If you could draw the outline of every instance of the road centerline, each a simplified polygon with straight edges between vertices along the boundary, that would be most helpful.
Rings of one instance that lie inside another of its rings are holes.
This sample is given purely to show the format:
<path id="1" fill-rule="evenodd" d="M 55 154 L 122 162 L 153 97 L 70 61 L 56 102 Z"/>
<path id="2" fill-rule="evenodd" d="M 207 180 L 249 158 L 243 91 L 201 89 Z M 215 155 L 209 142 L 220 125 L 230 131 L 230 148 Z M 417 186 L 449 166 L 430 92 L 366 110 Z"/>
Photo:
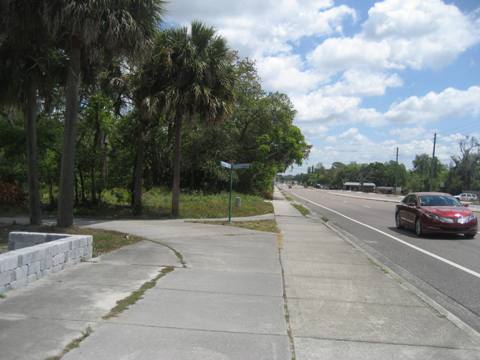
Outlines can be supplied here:
<path id="1" fill-rule="evenodd" d="M 314 205 L 318 206 L 326 210 L 343 217 L 344 218 L 381 234 L 390 238 L 393 240 L 398 242 L 413 249 L 438 260 L 467 273 L 480 279 L 480 274 L 472 270 L 454 262 L 414 245 L 409 243 L 381 230 L 357 220 L 335 210 L 315 202 L 304 197 L 294 193 L 295 196 Z"/>

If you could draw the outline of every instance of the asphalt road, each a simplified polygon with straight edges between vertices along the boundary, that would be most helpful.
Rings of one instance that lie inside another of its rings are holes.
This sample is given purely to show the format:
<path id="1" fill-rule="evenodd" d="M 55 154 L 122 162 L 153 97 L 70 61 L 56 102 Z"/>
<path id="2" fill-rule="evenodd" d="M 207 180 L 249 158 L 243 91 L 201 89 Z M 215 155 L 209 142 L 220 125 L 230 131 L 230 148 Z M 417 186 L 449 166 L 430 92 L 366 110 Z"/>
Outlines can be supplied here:
<path id="1" fill-rule="evenodd" d="M 291 193 L 299 201 L 304 203 L 316 213 L 327 218 L 348 237 L 353 240 L 406 279 L 424 293 L 476 330 L 480 332 L 480 233 L 475 239 L 467 240 L 461 236 L 435 235 L 419 238 L 409 231 L 396 229 L 394 225 L 395 204 L 383 202 L 351 198 L 335 195 L 322 190 L 298 188 L 284 189 L 287 193 Z"/>

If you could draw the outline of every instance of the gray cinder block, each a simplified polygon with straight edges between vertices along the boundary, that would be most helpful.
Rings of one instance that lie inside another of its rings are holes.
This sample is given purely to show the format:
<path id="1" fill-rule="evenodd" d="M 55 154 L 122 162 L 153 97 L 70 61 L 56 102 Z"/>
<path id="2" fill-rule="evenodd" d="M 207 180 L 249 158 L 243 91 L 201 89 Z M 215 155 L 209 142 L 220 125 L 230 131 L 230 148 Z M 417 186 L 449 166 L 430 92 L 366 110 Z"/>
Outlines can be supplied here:
<path id="1" fill-rule="evenodd" d="M 68 265 L 72 265 L 91 258 L 93 250 L 93 240 L 91 236 L 85 235 L 49 234 L 20 232 L 13 232 L 9 234 L 9 248 L 13 250 L 0 255 L 0 293 L 23 286 L 40 278 L 54 272 L 60 271 Z"/>

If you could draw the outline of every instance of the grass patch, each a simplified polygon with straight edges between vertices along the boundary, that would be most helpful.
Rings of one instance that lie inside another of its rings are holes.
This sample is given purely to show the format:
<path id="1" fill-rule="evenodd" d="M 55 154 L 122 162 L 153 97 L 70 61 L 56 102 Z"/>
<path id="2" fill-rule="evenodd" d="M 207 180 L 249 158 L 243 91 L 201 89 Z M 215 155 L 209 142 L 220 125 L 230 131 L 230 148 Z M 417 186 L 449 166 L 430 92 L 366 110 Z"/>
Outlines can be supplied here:
<path id="1" fill-rule="evenodd" d="M 0 294 L 0 299 L 5 299 L 6 297 L 6 295 L 4 294 Z"/>
<path id="2" fill-rule="evenodd" d="M 158 275 L 151 280 L 146 282 L 137 290 L 131 293 L 130 295 L 123 299 L 118 301 L 115 307 L 111 309 L 109 313 L 101 318 L 105 320 L 110 319 L 117 316 L 124 311 L 130 306 L 134 304 L 139 300 L 143 298 L 143 296 L 147 290 L 153 288 L 156 284 L 158 280 L 167 274 L 173 271 L 174 269 L 171 265 L 162 269 Z"/>
<path id="3" fill-rule="evenodd" d="M 294 199 L 288 195 L 284 194 L 283 194 L 286 200 L 291 202 L 295 200 Z"/>
<path id="4" fill-rule="evenodd" d="M 143 203 L 143 214 L 139 216 L 133 216 L 130 206 L 130 194 L 124 189 L 115 189 L 102 192 L 102 202 L 94 206 L 77 206 L 74 210 L 74 215 L 78 217 L 112 219 L 131 218 L 159 219 L 159 218 L 171 218 L 171 192 L 161 188 L 153 188 L 144 192 L 142 197 Z M 224 192 L 217 194 L 189 193 L 182 193 L 180 196 L 180 218 L 222 218 L 227 216 L 228 210 L 228 192 Z M 241 207 L 232 206 L 232 216 L 239 217 L 252 216 L 273 213 L 273 206 L 271 202 L 266 202 L 265 199 L 259 196 L 236 193 L 232 194 L 233 205 L 235 202 L 235 197 L 241 197 Z M 0 209 L 0 214 L 3 216 L 27 215 L 27 210 L 23 209 L 16 209 L 5 212 Z M 53 216 L 57 213 L 50 211 L 45 211 L 45 216 Z"/>
<path id="5" fill-rule="evenodd" d="M 228 208 L 228 193 L 224 192 L 219 194 L 183 193 L 180 196 L 180 218 L 218 218 L 227 216 Z M 122 196 L 109 196 L 103 196 L 104 202 L 98 206 L 93 208 L 79 208 L 74 211 L 77 216 L 96 217 L 125 218 L 132 217 L 132 213 L 127 201 Z M 143 214 L 139 217 L 146 218 L 167 218 L 171 217 L 171 192 L 160 188 L 152 188 L 144 193 L 142 198 L 143 202 Z M 234 202 L 235 197 L 240 197 L 242 202 L 241 207 L 232 206 L 232 216 L 252 216 L 273 213 L 273 205 L 259 196 L 233 193 L 232 198 Z"/>
<path id="6" fill-rule="evenodd" d="M 65 347 L 59 355 L 53 356 L 46 359 L 48 360 L 59 360 L 69 352 L 74 349 L 79 347 L 81 342 L 86 338 L 93 332 L 91 328 L 87 326 L 87 330 L 83 331 L 81 336 L 80 337 L 73 340 L 68 344 Z"/>
<path id="7" fill-rule="evenodd" d="M 227 216 L 228 208 L 228 193 L 223 193 L 210 195 L 194 194 L 181 194 L 180 199 L 180 214 L 182 218 L 215 218 Z M 232 216 L 239 217 L 259 215 L 273 213 L 273 205 L 262 198 L 258 196 L 233 193 L 232 196 L 233 203 L 236 197 L 241 197 L 241 207 L 232 206 Z M 152 189 L 144 194 L 144 205 L 146 210 L 159 209 L 163 209 L 169 216 L 171 201 L 171 193 L 163 191 L 160 189 Z"/>
<path id="8" fill-rule="evenodd" d="M 41 225 L 43 226 L 21 225 L 12 225 L 0 224 L 0 253 L 2 248 L 7 246 L 8 242 L 8 233 L 12 231 L 21 231 L 40 232 L 44 233 L 48 232 L 53 233 L 62 233 L 78 235 L 92 235 L 93 239 L 93 256 L 95 257 L 100 255 L 137 242 L 143 238 L 118 232 L 106 230 L 87 228 L 74 227 L 66 228 L 61 228 L 53 226 Z"/>
<path id="9" fill-rule="evenodd" d="M 302 205 L 297 203 L 292 203 L 293 206 L 304 216 L 306 216 L 310 214 L 310 213 L 309 209 L 308 209 Z"/>
<path id="10" fill-rule="evenodd" d="M 209 221 L 199 222 L 199 223 L 219 225 L 223 225 L 232 226 L 254 230 L 267 232 L 278 233 L 280 232 L 275 221 L 276 220 L 260 220 L 256 221 L 233 221 L 230 223 L 227 221 Z"/>

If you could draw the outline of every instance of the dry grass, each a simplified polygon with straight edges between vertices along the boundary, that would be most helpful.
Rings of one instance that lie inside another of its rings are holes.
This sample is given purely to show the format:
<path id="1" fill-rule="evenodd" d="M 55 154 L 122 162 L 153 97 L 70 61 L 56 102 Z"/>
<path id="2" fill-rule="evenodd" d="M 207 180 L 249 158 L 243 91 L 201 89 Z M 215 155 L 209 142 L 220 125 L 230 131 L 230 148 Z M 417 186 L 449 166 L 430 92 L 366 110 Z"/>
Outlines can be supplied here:
<path id="1" fill-rule="evenodd" d="M 137 290 L 131 293 L 130 295 L 123 299 L 119 300 L 114 308 L 112 308 L 108 314 L 102 317 L 105 320 L 107 320 L 117 316 L 139 300 L 143 298 L 143 296 L 147 290 L 153 288 L 156 284 L 158 280 L 167 274 L 173 271 L 175 269 L 171 266 L 163 268 L 157 276 L 151 280 L 146 282 Z"/>
<path id="2" fill-rule="evenodd" d="M 72 227 L 68 228 L 61 228 L 53 226 L 48 226 L 44 225 L 40 226 L 22 225 L 12 225 L 0 224 L 0 252 L 7 250 L 8 238 L 8 233 L 12 231 L 24 231 L 48 233 L 62 233 L 80 235 L 92 235 L 93 239 L 93 256 L 95 257 L 122 247 L 128 245 L 135 243 L 143 239 L 139 237 L 114 231 L 89 228 Z"/>
<path id="3" fill-rule="evenodd" d="M 280 231 L 277 226 L 275 220 L 260 220 L 256 221 L 233 221 L 229 223 L 228 221 L 212 221 L 196 222 L 199 223 L 218 225 L 222 225 L 231 226 L 249 229 L 251 230 L 262 231 L 266 232 L 279 233 Z"/>
<path id="4" fill-rule="evenodd" d="M 306 216 L 310 214 L 310 213 L 309 209 L 308 209 L 302 205 L 297 203 L 292 203 L 293 206 L 304 216 Z"/>

